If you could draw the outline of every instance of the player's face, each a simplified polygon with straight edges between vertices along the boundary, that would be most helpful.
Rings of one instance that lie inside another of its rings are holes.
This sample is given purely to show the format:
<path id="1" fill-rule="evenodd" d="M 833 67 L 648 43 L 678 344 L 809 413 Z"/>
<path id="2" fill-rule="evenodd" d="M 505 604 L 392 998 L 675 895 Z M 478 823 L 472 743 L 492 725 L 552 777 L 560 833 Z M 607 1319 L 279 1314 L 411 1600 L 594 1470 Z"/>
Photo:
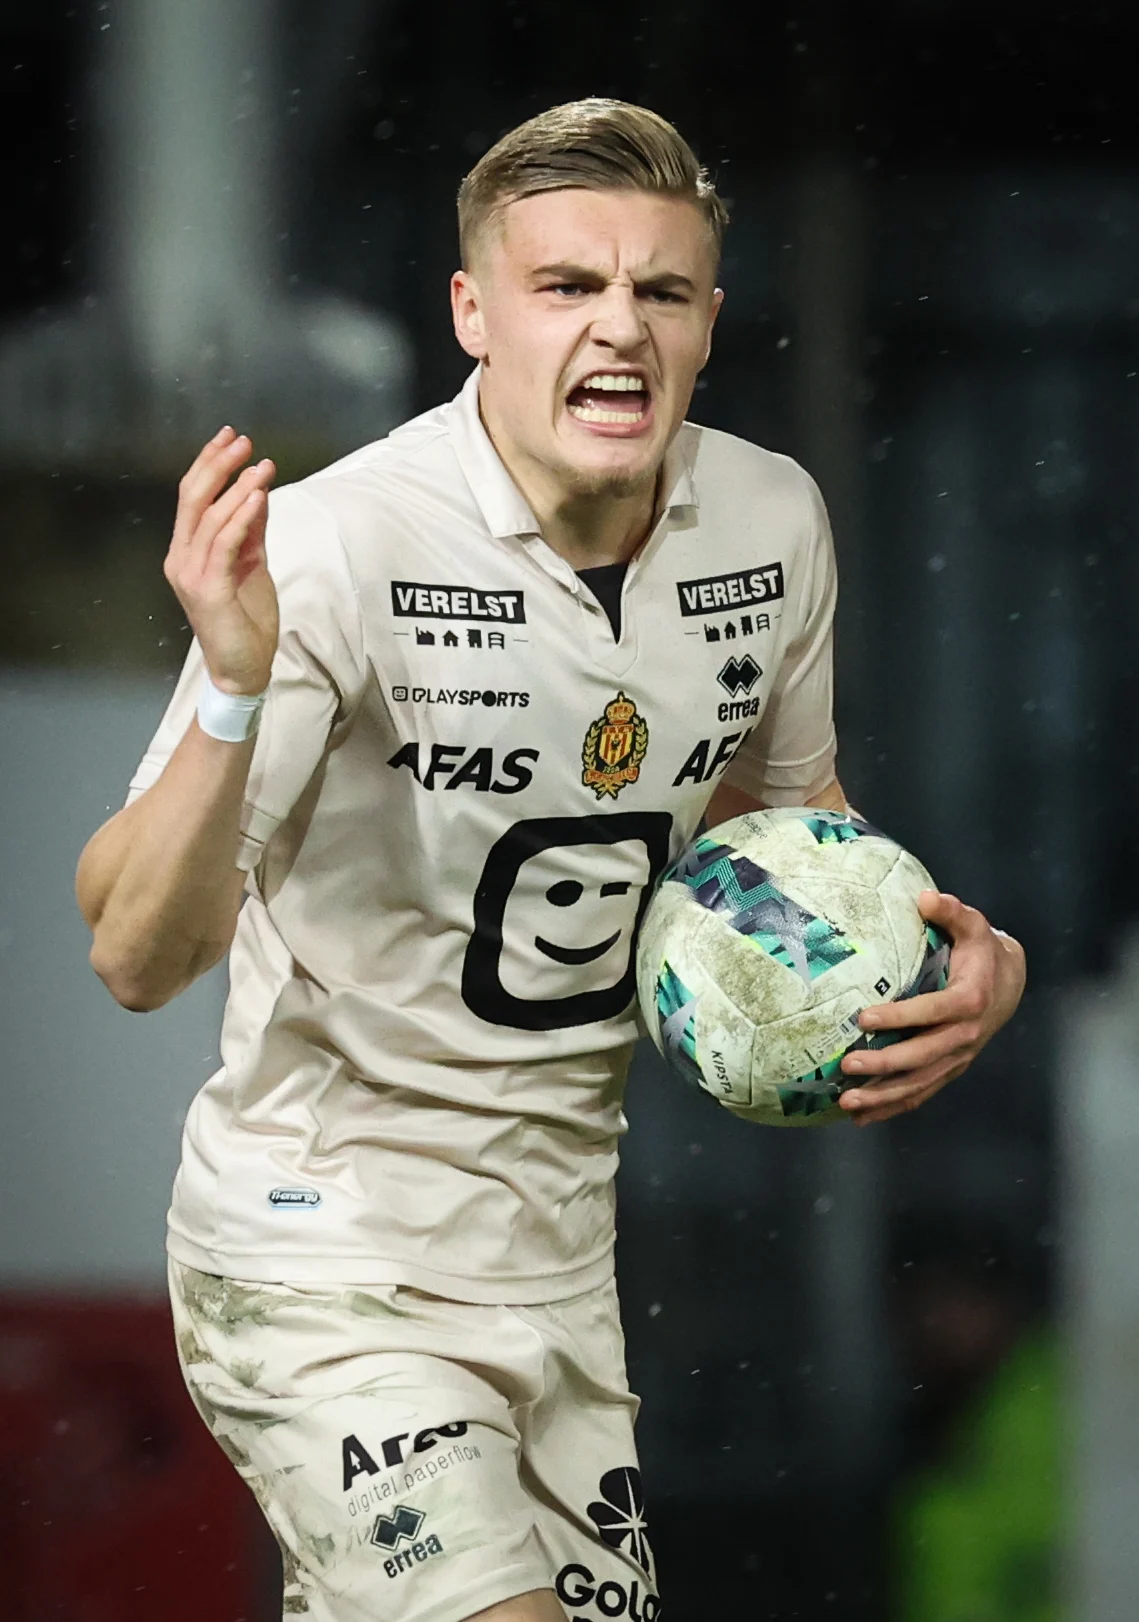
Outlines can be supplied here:
<path id="1" fill-rule="evenodd" d="M 508 463 L 519 458 L 544 469 L 568 493 L 628 493 L 652 481 L 686 412 L 698 374 L 707 359 L 713 326 L 722 296 L 714 287 L 715 257 L 702 212 L 688 201 L 638 191 L 566 189 L 514 201 L 486 231 L 474 268 L 454 278 L 453 297 L 457 333 L 464 349 L 484 362 L 481 403 L 489 427 Z"/>

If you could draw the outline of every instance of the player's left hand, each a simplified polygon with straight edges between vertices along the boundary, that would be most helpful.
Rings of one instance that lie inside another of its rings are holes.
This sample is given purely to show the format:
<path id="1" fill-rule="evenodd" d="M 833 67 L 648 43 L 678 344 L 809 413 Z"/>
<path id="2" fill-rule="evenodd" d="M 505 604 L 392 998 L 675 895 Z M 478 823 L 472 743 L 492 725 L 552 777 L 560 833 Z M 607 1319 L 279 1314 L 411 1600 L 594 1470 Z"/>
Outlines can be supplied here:
<path id="1" fill-rule="evenodd" d="M 848 1054 L 842 1062 L 843 1075 L 860 1085 L 841 1094 L 840 1103 L 859 1126 L 875 1123 L 916 1108 L 964 1071 L 999 1028 L 1011 1017 L 1021 998 L 1025 982 L 1025 954 L 1014 938 L 992 928 L 983 914 L 949 894 L 923 890 L 918 902 L 923 917 L 943 930 L 951 939 L 949 979 L 943 990 L 865 1009 L 859 1021 L 866 1032 L 915 1029 L 916 1034 L 887 1047 Z"/>

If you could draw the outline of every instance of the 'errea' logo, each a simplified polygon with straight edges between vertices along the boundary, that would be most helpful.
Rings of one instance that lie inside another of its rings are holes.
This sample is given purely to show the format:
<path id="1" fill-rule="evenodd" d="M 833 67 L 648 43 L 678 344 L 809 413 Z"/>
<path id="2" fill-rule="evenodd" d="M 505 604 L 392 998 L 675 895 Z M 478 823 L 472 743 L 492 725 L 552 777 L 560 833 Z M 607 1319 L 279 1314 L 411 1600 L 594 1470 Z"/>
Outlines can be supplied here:
<path id="1" fill-rule="evenodd" d="M 402 1540 L 413 1541 L 426 1518 L 424 1513 L 408 1505 L 400 1505 L 391 1516 L 379 1514 L 376 1519 L 370 1541 L 376 1546 L 393 1550 Z"/>
<path id="2" fill-rule="evenodd" d="M 399 1505 L 392 1515 L 381 1514 L 377 1516 L 370 1539 L 371 1544 L 383 1550 L 391 1551 L 390 1557 L 384 1561 L 384 1572 L 390 1578 L 394 1578 L 433 1557 L 444 1553 L 443 1545 L 437 1535 L 431 1534 L 419 1541 L 418 1535 L 426 1517 L 425 1513 L 409 1505 Z M 400 1542 L 406 1542 L 411 1546 L 404 1550 L 397 1549 Z"/>
<path id="3" fill-rule="evenodd" d="M 750 693 L 756 682 L 762 676 L 762 670 L 749 653 L 741 659 L 730 657 L 716 676 L 721 686 L 733 697 L 741 693 Z"/>
<path id="4" fill-rule="evenodd" d="M 747 697 L 763 674 L 762 669 L 748 653 L 741 659 L 730 657 L 718 673 L 717 681 L 733 698 L 729 701 L 720 703 L 717 708 L 717 718 L 721 723 L 756 717 L 760 711 L 761 695 Z"/>

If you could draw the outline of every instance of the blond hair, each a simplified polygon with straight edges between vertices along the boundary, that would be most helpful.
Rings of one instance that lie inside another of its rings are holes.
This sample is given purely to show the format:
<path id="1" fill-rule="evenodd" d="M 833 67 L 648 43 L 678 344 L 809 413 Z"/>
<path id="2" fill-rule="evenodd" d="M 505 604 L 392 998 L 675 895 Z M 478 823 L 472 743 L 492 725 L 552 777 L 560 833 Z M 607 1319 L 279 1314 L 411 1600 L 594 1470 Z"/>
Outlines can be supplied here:
<path id="1" fill-rule="evenodd" d="M 729 216 L 706 170 L 673 126 L 650 109 L 615 100 L 590 98 L 553 107 L 508 132 L 484 155 L 463 180 L 458 196 L 460 249 L 464 267 L 469 267 L 476 240 L 490 221 L 510 202 L 546 191 L 570 188 L 639 190 L 691 201 L 703 213 L 717 257 Z"/>

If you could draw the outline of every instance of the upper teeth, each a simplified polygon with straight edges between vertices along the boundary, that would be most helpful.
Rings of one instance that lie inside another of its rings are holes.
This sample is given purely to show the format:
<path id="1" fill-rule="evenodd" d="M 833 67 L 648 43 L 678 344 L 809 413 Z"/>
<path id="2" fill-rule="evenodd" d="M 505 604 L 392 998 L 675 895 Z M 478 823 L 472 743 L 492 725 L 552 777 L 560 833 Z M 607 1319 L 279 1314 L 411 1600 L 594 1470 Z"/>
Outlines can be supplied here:
<path id="1" fill-rule="evenodd" d="M 645 392 L 643 380 L 638 376 L 631 374 L 595 374 L 585 380 L 580 386 L 589 390 Z"/>

